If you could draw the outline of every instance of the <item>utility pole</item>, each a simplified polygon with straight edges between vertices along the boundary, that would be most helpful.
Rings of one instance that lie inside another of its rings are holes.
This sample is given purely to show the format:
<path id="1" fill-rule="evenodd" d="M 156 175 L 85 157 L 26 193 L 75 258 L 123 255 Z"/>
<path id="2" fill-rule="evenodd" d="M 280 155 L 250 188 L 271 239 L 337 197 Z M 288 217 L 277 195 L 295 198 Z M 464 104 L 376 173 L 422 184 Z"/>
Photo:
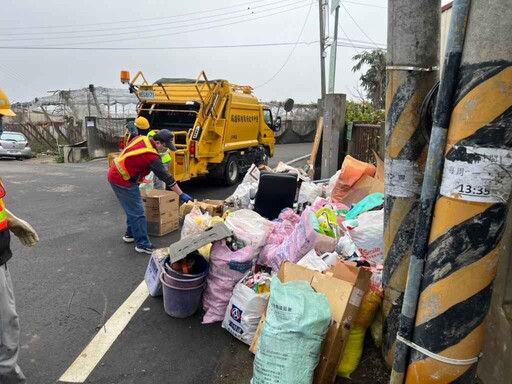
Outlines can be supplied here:
<path id="1" fill-rule="evenodd" d="M 384 247 L 384 264 L 383 275 L 384 297 L 382 308 L 383 312 L 383 354 L 387 364 L 392 365 L 400 314 L 407 278 L 407 274 L 418 209 L 428 145 L 425 140 L 420 115 L 421 107 L 426 97 L 438 79 L 440 20 L 440 0 L 389 0 L 388 5 L 388 20 L 386 114 L 385 188 Z"/>
<path id="2" fill-rule="evenodd" d="M 471 0 L 457 0 L 453 5 L 448 37 L 448 44 L 444 61 L 444 68 L 438 91 L 426 165 L 423 181 L 419 210 L 416 223 L 408 274 L 407 284 L 404 296 L 390 383 L 395 384 L 403 384 L 409 359 L 409 349 L 413 334 L 420 288 L 423 274 L 429 236 L 432 223 L 432 216 L 439 189 L 444 161 L 444 154 L 448 129 L 454 102 L 465 36 L 468 15 Z"/>
<path id="3" fill-rule="evenodd" d="M 454 106 L 450 122 L 444 156 L 444 166 L 439 196 L 436 201 L 421 286 L 412 342 L 417 346 L 412 349 L 406 376 L 406 383 L 473 383 L 481 349 L 484 343 L 485 319 L 489 310 L 492 294 L 492 286 L 498 265 L 499 249 L 504 231 L 512 185 L 512 141 L 509 136 L 512 125 L 512 45 L 509 40 L 512 26 L 512 8 L 509 1 L 500 0 L 472 1 L 469 17 Z M 495 377 L 496 382 L 506 382 L 507 378 Z"/>
<path id="4" fill-rule="evenodd" d="M 328 93 L 334 93 L 335 87 L 335 79 L 336 69 L 337 53 L 338 31 L 339 14 L 340 6 L 340 0 L 333 0 L 331 6 L 331 13 L 333 8 L 335 13 L 335 18 L 334 37 L 333 42 L 331 46 L 331 52 L 329 64 L 329 86 Z"/>
<path id="5" fill-rule="evenodd" d="M 324 13 L 325 0 L 319 0 L 319 17 L 320 39 L 320 60 L 321 82 L 321 98 L 323 102 L 325 100 L 326 90 L 326 86 L 325 63 L 325 30 L 324 21 L 325 11 Z"/>

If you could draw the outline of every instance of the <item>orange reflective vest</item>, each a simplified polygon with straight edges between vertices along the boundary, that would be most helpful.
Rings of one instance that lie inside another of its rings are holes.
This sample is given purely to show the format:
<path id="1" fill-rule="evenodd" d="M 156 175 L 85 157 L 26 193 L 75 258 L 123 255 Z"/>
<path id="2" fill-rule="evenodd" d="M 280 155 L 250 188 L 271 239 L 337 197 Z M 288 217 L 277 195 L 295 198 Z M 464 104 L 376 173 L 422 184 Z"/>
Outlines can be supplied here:
<path id="1" fill-rule="evenodd" d="M 114 161 L 117 170 L 124 180 L 127 181 L 131 179 L 131 177 L 126 167 L 125 163 L 127 158 L 134 156 L 140 155 L 146 153 L 153 153 L 159 155 L 157 151 L 153 146 L 150 141 L 150 139 L 145 136 L 139 136 L 132 140 L 132 141 L 121 153 Z M 135 149 L 131 149 L 135 146 L 144 141 L 145 146 L 141 148 Z"/>
<path id="2" fill-rule="evenodd" d="M 5 189 L 1 180 L 0 178 L 0 231 L 3 231 L 7 229 L 8 224 L 8 220 L 7 213 L 3 199 L 5 197 L 6 193 Z"/>

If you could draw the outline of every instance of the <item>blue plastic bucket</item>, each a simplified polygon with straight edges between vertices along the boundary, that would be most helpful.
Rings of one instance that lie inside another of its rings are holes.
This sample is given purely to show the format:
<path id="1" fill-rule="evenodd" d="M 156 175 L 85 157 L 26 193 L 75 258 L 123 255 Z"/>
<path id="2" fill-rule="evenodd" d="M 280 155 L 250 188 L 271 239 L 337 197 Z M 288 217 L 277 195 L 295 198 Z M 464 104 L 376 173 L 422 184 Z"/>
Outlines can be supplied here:
<path id="1" fill-rule="evenodd" d="M 164 272 L 160 276 L 163 288 L 163 299 L 165 312 L 169 315 L 176 318 L 186 318 L 195 314 L 200 305 L 205 282 L 198 286 L 190 288 L 183 288 L 171 286 L 164 281 Z"/>
<path id="2" fill-rule="evenodd" d="M 205 258 L 198 254 L 193 254 L 192 256 L 195 260 L 195 266 L 194 268 L 196 273 L 192 274 L 184 274 L 180 272 L 173 270 L 168 257 L 164 263 L 164 281 L 169 285 L 173 287 L 184 288 L 191 288 L 196 287 L 203 284 L 209 271 L 209 265 L 208 261 L 204 259 Z"/>

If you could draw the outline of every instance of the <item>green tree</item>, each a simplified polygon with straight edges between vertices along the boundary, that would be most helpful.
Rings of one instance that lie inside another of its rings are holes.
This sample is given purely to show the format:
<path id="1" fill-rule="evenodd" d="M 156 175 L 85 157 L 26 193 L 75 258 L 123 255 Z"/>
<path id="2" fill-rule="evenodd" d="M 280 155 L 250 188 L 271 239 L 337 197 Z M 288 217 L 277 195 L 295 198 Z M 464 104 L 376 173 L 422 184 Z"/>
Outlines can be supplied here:
<path id="1" fill-rule="evenodd" d="M 369 66 L 368 70 L 360 76 L 361 84 L 366 93 L 366 96 L 377 109 L 384 109 L 385 105 L 386 68 L 386 62 L 385 53 L 382 49 L 377 49 L 372 51 L 366 51 L 353 57 L 353 60 L 357 62 L 355 66 L 352 69 L 353 72 L 361 71 L 364 66 Z"/>

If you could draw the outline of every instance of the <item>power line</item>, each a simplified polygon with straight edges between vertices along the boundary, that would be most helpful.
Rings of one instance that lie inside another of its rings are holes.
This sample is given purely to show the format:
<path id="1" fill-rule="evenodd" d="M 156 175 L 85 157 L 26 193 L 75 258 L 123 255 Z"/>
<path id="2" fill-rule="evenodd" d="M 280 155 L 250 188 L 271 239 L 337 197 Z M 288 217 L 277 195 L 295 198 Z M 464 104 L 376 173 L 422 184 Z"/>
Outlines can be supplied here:
<path id="1" fill-rule="evenodd" d="M 364 6 L 378 8 L 383 9 L 387 9 L 387 7 L 383 6 L 376 5 L 365 3 L 358 2 L 345 0 L 342 0 L 343 3 L 355 4 Z"/>
<path id="2" fill-rule="evenodd" d="M 350 39 L 348 35 L 342 27 L 340 22 L 338 22 L 338 26 L 349 42 L 351 46 L 355 49 L 358 54 L 360 53 L 358 49 L 354 44 L 354 42 Z"/>
<path id="3" fill-rule="evenodd" d="M 267 81 L 253 88 L 258 88 L 262 87 L 271 82 L 274 78 L 278 76 L 279 74 L 284 68 L 290 59 L 294 52 L 302 35 L 304 30 L 307 23 L 307 21 L 311 12 L 312 6 L 315 0 L 311 0 L 310 6 L 307 15 L 296 42 L 283 64 L 275 74 Z"/>
<path id="4" fill-rule="evenodd" d="M 38 93 L 41 93 L 41 91 L 34 88 L 23 79 L 23 77 L 13 70 L 5 65 L 0 63 L 0 70 L 7 75 L 17 82 L 29 89 L 30 89 Z"/>
<path id="5" fill-rule="evenodd" d="M 288 42 L 266 43 L 245 44 L 231 45 L 192 46 L 174 46 L 152 47 L 64 47 L 42 46 L 0 46 L 0 49 L 9 50 L 74 50 L 95 51 L 93 50 L 102 51 L 121 51 L 144 50 L 177 50 L 200 49 L 211 49 L 234 48 L 266 47 L 273 46 L 305 45 L 311 45 L 319 42 L 317 41 L 311 41 L 309 42 L 303 41 L 297 42 Z"/>
<path id="6" fill-rule="evenodd" d="M 352 20 L 356 26 L 368 39 L 376 48 L 380 48 L 377 45 L 370 37 L 361 27 L 350 13 L 346 7 L 343 3 L 340 3 L 341 5 L 347 13 L 348 15 Z"/>
<path id="7" fill-rule="evenodd" d="M 50 47 L 60 47 L 78 45 L 99 44 L 117 42 L 129 41 L 159 37 L 168 36 L 201 31 L 213 29 L 237 24 L 269 17 L 285 13 L 303 8 L 307 6 L 307 4 L 287 9 L 283 11 L 271 13 L 266 13 L 265 15 L 253 18 L 236 21 L 203 28 L 193 29 L 194 30 L 181 31 L 170 33 L 151 35 L 140 36 L 131 38 L 119 39 L 96 41 L 67 43 L 63 44 L 53 45 Z"/>
<path id="8" fill-rule="evenodd" d="M 81 38 L 102 37 L 105 34 L 95 35 L 69 36 L 69 34 L 84 34 L 96 32 L 105 32 L 125 30 L 131 30 L 127 32 L 115 33 L 109 33 L 108 36 L 123 35 L 144 32 L 155 32 L 183 27 L 188 27 L 214 23 L 227 20 L 231 20 L 234 17 L 230 17 L 213 20 L 211 15 L 173 22 L 156 23 L 152 24 L 136 26 L 127 26 L 121 27 L 86 30 L 46 32 L 14 33 L 2 33 L 2 36 L 54 35 L 67 35 L 64 37 L 57 36 L 51 37 L 20 38 L 0 38 L 0 40 L 16 41 L 31 40 L 44 40 L 67 39 Z M 214 16 L 223 16 L 250 12 L 249 14 L 241 15 L 237 17 L 245 17 L 260 13 L 283 8 L 303 3 L 309 3 L 309 0 L 294 1 L 294 0 L 282 0 L 269 5 L 267 4 L 241 10 L 229 12 L 225 12 L 219 15 Z M 141 29 L 170 24 L 182 24 L 169 27 L 144 30 Z M 209 21 L 200 23 L 184 24 L 191 21 L 203 20 L 208 19 Z M 271 8 L 267 7 L 282 3 L 289 3 L 292 2 L 291 4 L 287 4 Z M 256 12 L 253 12 L 253 9 L 267 8 Z"/>
<path id="9" fill-rule="evenodd" d="M 104 25 L 120 24 L 125 23 L 135 23 L 145 21 L 168 19 L 207 13 L 223 10 L 235 8 L 251 4 L 258 3 L 262 2 L 267 0 L 255 0 L 250 2 L 239 4 L 238 5 L 219 8 L 201 11 L 169 16 L 164 16 L 152 18 L 142 18 L 109 22 L 92 23 L 84 24 L 61 25 L 53 26 L 42 26 L 20 27 L 0 27 L 0 29 L 18 30 L 23 29 L 27 30 L 36 29 L 48 29 L 61 28 L 78 27 L 82 27 Z"/>

